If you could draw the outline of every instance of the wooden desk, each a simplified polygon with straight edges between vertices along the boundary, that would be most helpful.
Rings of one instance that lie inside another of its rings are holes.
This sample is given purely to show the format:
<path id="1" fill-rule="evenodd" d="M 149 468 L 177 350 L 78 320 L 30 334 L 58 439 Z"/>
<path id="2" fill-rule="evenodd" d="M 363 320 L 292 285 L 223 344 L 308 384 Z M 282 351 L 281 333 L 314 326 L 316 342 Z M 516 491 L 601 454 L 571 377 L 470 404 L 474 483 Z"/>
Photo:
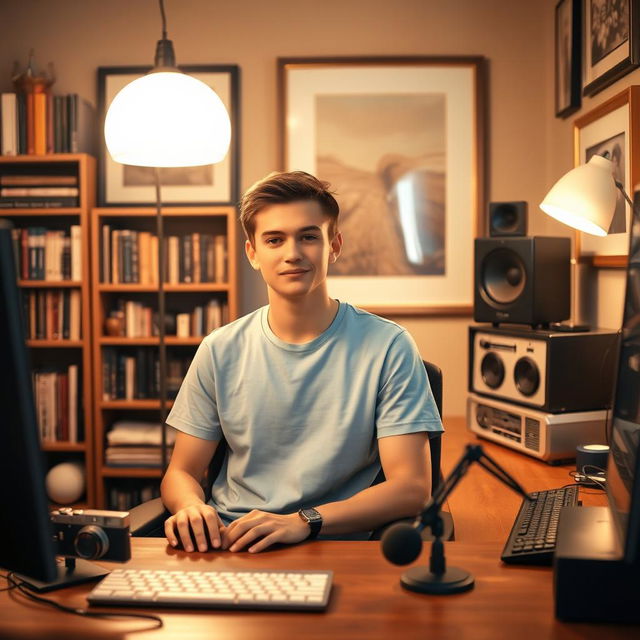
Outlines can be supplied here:
<path id="1" fill-rule="evenodd" d="M 134 539 L 132 567 L 207 570 L 238 569 L 330 569 L 334 571 L 334 586 L 328 610 L 324 613 L 239 612 L 156 609 L 164 620 L 164 628 L 148 633 L 133 632 L 150 626 L 146 621 L 115 621 L 84 619 L 25 602 L 22 595 L 0 593 L 0 637 L 14 640 L 20 638 L 42 639 L 51 637 L 69 640 L 92 638 L 161 638 L 223 640 L 276 639 L 364 639 L 415 638 L 493 640 L 504 638 L 579 638 L 608 639 L 638 637 L 638 627 L 563 624 L 554 620 L 550 569 L 502 566 L 499 559 L 501 543 L 451 543 L 446 546 L 449 564 L 471 570 L 477 579 L 475 589 L 465 594 L 440 597 L 419 595 L 406 591 L 398 584 L 402 569 L 389 564 L 381 555 L 379 542 L 318 541 L 256 555 L 219 552 L 192 555 L 173 550 L 162 539 Z M 69 606 L 84 607 L 87 585 L 47 594 Z M 427 563 L 428 549 L 424 549 L 420 562 Z"/>
<path id="2" fill-rule="evenodd" d="M 493 640 L 505 638 L 588 638 L 638 638 L 638 626 L 568 624 L 556 622 L 553 612 L 552 573 L 550 568 L 526 568 L 501 565 L 499 556 L 521 499 L 480 468 L 472 468 L 467 477 L 459 484 L 449 501 L 456 528 L 456 542 L 446 544 L 447 563 L 472 571 L 476 579 L 475 589 L 469 593 L 441 597 L 420 595 L 405 591 L 398 582 L 403 569 L 392 565 L 383 559 L 378 542 L 317 541 L 255 555 L 220 552 L 189 554 L 170 548 L 163 539 L 134 539 L 131 567 L 198 570 L 247 569 L 333 569 L 334 586 L 328 610 L 324 613 L 238 612 L 158 609 L 145 611 L 161 614 L 165 627 L 146 633 L 138 630 L 149 628 L 150 623 L 135 620 L 119 621 L 85 619 L 27 602 L 16 592 L 0 592 L 0 638 L 118 639 L 159 638 L 225 640 L 316 638 L 331 639 L 415 638 Z M 553 467 L 484 441 L 489 453 L 529 490 L 557 487 L 569 482 L 568 467 Z M 465 431 L 462 419 L 444 420 L 447 433 L 443 441 L 445 474 L 460 457 L 465 443 L 476 439 Z M 47 594 L 64 604 L 84 608 L 88 585 Z M 427 564 L 429 549 L 427 544 L 418 562 Z M 602 503 L 603 498 L 589 494 L 589 503 Z"/>

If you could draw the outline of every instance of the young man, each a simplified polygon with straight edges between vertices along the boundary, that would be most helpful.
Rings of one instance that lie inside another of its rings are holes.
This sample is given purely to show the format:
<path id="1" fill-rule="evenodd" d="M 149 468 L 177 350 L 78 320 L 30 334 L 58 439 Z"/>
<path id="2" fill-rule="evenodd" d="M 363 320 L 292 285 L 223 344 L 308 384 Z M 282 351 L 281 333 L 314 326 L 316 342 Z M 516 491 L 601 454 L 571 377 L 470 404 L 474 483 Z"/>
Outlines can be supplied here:
<path id="1" fill-rule="evenodd" d="M 165 533 L 172 546 L 181 543 L 187 551 L 208 549 L 207 534 L 214 548 L 260 552 L 274 543 L 296 543 L 311 537 L 363 533 L 392 520 L 415 515 L 429 495 L 431 474 L 427 432 L 443 430 L 421 359 L 409 334 L 396 324 L 328 297 L 326 277 L 329 266 L 339 258 L 343 241 L 337 227 L 338 205 L 325 184 L 305 172 L 271 174 L 254 185 L 242 198 L 240 218 L 247 238 L 244 249 L 253 268 L 260 272 L 267 286 L 269 304 L 211 333 L 201 343 L 166 422 L 179 430 L 171 461 L 161 486 L 163 502 L 173 514 L 165 523 Z M 229 446 L 223 469 L 213 483 L 211 500 L 206 504 L 200 481 L 222 437 Z M 382 466 L 386 481 L 371 486 Z"/>

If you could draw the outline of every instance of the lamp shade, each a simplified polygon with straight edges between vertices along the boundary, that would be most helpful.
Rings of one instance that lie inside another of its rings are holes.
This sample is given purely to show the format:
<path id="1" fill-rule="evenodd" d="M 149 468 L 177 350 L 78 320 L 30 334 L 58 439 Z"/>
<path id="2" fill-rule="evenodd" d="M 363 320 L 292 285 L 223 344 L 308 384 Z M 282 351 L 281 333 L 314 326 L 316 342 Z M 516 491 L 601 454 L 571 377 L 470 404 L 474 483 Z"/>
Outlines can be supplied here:
<path id="1" fill-rule="evenodd" d="M 561 222 L 586 233 L 598 236 L 606 236 L 615 210 L 618 192 L 613 176 L 613 163 L 601 155 L 594 155 L 586 164 L 578 166 L 559 179 L 547 194 L 540 206 L 544 212 Z"/>
<path id="2" fill-rule="evenodd" d="M 229 148 L 231 133 L 230 119 L 223 102 L 209 86 L 199 80 L 181 72 L 166 71 L 150 73 L 131 82 L 118 92 L 109 106 L 105 121 L 105 137 L 107 149 L 115 162 L 139 166 L 164 167 L 197 166 L 220 162 L 225 156 Z"/>

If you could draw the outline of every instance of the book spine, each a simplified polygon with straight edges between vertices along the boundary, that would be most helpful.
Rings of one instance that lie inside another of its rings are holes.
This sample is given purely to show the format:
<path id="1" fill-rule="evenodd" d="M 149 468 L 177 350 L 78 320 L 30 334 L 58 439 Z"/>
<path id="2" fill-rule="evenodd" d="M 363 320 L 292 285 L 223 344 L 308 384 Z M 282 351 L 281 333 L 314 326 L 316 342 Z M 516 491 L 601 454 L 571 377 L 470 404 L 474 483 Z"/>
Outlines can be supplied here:
<path id="1" fill-rule="evenodd" d="M 79 283 L 82 279 L 82 254 L 81 227 L 78 225 L 71 225 L 70 230 L 71 260 L 71 279 Z"/>
<path id="2" fill-rule="evenodd" d="M 46 94 L 46 151 L 49 155 L 54 152 L 54 125 L 53 102 L 53 94 L 49 90 Z"/>
<path id="3" fill-rule="evenodd" d="M 78 382 L 78 365 L 73 364 L 68 367 L 68 441 L 76 444 L 79 440 L 78 409 L 78 397 L 79 393 Z"/>
<path id="4" fill-rule="evenodd" d="M 103 225 L 102 228 L 102 282 L 107 284 L 111 282 L 111 252 L 110 248 L 111 232 L 110 225 Z"/>
<path id="5" fill-rule="evenodd" d="M 34 150 L 36 155 L 46 155 L 46 105 L 47 97 L 45 93 L 36 93 L 34 96 Z"/>
<path id="6" fill-rule="evenodd" d="M 17 134 L 18 130 L 17 111 L 17 97 L 15 93 L 3 93 L 0 98 L 0 105 L 2 120 L 2 155 L 17 155 L 18 151 L 18 138 Z"/>
<path id="7" fill-rule="evenodd" d="M 27 154 L 27 125 L 26 120 L 27 116 L 26 107 L 26 96 L 23 92 L 17 95 L 17 106 L 18 128 L 18 154 Z"/>
<path id="8" fill-rule="evenodd" d="M 27 148 L 27 154 L 35 154 L 35 145 L 34 122 L 35 118 L 34 103 L 34 93 L 30 92 L 26 94 L 26 110 Z"/>

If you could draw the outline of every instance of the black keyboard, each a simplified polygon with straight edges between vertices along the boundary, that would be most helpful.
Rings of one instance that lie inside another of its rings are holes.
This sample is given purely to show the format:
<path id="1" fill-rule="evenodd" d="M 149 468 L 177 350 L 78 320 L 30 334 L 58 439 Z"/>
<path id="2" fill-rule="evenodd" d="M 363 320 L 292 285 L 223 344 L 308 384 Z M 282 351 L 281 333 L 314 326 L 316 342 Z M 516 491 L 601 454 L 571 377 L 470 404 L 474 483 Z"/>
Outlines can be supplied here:
<path id="1" fill-rule="evenodd" d="M 555 548 L 560 511 L 563 506 L 576 506 L 578 502 L 578 486 L 573 486 L 565 488 L 531 493 L 532 501 L 523 500 L 501 557 L 504 563 L 520 564 L 551 565 Z"/>

